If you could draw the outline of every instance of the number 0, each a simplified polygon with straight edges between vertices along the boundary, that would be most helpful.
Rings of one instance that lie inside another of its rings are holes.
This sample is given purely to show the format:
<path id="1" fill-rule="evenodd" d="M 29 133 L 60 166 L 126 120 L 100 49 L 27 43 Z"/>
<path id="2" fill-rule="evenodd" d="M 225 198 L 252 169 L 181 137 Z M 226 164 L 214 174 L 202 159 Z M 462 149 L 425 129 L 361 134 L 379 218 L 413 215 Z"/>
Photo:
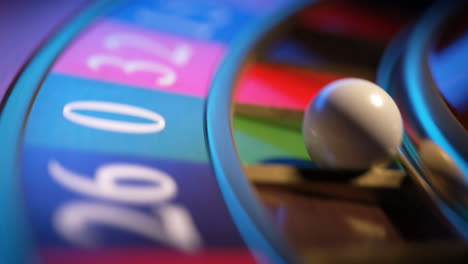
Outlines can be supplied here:
<path id="1" fill-rule="evenodd" d="M 162 131 L 165 127 L 165 120 L 161 115 L 143 108 L 122 104 L 98 101 L 77 101 L 66 104 L 63 109 L 63 116 L 70 121 L 88 127 L 97 129 L 123 133 L 132 133 L 137 134 L 154 133 Z M 101 112 L 119 114 L 141 118 L 153 121 L 152 123 L 140 123 L 121 121 L 110 120 L 102 118 L 94 117 L 74 112 L 77 110 L 83 110 Z"/>

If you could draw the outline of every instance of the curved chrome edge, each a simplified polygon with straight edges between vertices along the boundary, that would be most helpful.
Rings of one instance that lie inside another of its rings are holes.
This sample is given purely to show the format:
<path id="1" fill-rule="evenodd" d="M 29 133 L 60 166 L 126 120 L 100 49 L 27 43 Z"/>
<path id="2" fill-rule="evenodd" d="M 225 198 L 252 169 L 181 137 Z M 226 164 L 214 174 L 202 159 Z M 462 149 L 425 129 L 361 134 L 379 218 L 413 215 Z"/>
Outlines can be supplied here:
<path id="1" fill-rule="evenodd" d="M 283 241 L 282 237 L 270 221 L 265 209 L 257 199 L 244 173 L 234 144 L 231 119 L 232 109 L 231 101 L 233 89 L 237 74 L 249 52 L 263 36 L 282 21 L 313 1 L 297 1 L 289 3 L 282 8 L 278 8 L 268 14 L 260 17 L 236 37 L 227 56 L 223 62 L 211 85 L 206 106 L 205 119 L 205 130 L 208 141 L 208 147 L 214 171 L 223 196 L 234 221 L 244 240 L 254 254 L 258 253 L 273 263 L 295 263 L 299 261 Z"/>
<path id="2" fill-rule="evenodd" d="M 3 163 L 0 167 L 0 209 L 1 228 L 0 239 L 0 263 L 16 264 L 29 263 L 34 263 L 38 262 L 33 240 L 26 218 L 24 197 L 20 192 L 20 167 L 18 163 L 21 152 L 23 129 L 32 104 L 44 77 L 60 52 L 86 25 L 105 10 L 110 5 L 114 5 L 117 1 L 101 0 L 88 7 L 69 22 L 64 25 L 35 55 L 27 65 L 14 85 L 0 116 L 0 159 Z"/>
<path id="3" fill-rule="evenodd" d="M 428 43 L 432 31 L 440 25 L 454 11 L 456 7 L 446 3 L 438 3 L 430 9 L 417 25 L 413 31 L 406 29 L 392 41 L 386 50 L 379 66 L 377 76 L 377 83 L 391 94 L 392 92 L 392 83 L 397 80 L 392 80 L 392 76 L 395 69 L 401 63 L 400 60 L 404 63 L 404 68 L 403 77 L 401 81 L 404 82 L 405 92 L 414 96 L 409 98 L 411 103 L 418 99 L 418 107 L 411 106 L 407 106 L 407 110 L 411 112 L 414 119 L 418 121 L 423 129 L 424 135 L 417 135 L 423 137 L 431 136 L 431 133 L 427 133 L 428 125 L 423 123 L 432 118 L 428 108 L 423 113 L 423 118 L 421 118 L 421 112 L 418 112 L 419 107 L 431 107 L 424 100 L 423 94 L 419 94 L 414 99 L 415 93 L 421 93 L 424 88 L 424 70 L 421 64 L 424 62 L 426 47 L 421 48 Z M 433 205 L 449 223 L 462 239 L 468 240 L 468 224 L 464 218 L 456 211 L 460 209 L 457 205 L 450 205 L 445 201 L 441 199 L 437 192 L 425 176 L 421 174 L 421 166 L 416 149 L 408 136 L 406 134 L 401 148 L 399 152 L 399 155 L 405 168 L 412 179 L 424 192 Z M 428 128 L 433 129 L 434 124 L 430 124 Z"/>
<path id="4" fill-rule="evenodd" d="M 442 1 L 433 6 L 424 16 L 415 27 L 409 38 L 403 64 L 403 78 L 413 110 L 418 115 L 415 115 L 420 124 L 429 138 L 438 145 L 453 159 L 463 172 L 466 178 L 468 175 L 468 162 L 466 158 L 468 153 L 468 149 L 461 151 L 459 142 L 468 142 L 468 136 L 465 130 L 453 115 L 446 104 L 438 93 L 434 80 L 427 76 L 431 76 L 428 68 L 427 57 L 427 51 L 432 45 L 432 41 L 434 34 L 444 23 L 464 2 L 462 1 Z"/>

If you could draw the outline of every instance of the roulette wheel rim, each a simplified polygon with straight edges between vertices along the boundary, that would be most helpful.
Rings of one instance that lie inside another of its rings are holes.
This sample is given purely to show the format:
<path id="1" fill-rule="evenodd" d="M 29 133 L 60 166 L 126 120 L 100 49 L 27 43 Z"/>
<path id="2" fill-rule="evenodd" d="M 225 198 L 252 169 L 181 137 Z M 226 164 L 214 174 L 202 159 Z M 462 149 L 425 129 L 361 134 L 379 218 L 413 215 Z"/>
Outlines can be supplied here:
<path id="1" fill-rule="evenodd" d="M 229 51 L 215 75 L 206 104 L 205 123 L 205 130 L 211 163 L 215 171 L 215 175 L 226 204 L 242 237 L 250 249 L 257 249 L 276 262 L 296 262 L 297 260 L 280 235 L 272 226 L 263 207 L 253 194 L 250 184 L 244 174 L 233 142 L 231 118 L 232 89 L 235 77 L 242 65 L 245 57 L 261 38 L 282 21 L 310 2 L 298 2 L 293 4 L 288 4 L 285 9 L 274 11 L 259 17 L 250 27 L 237 34 Z M 17 175 L 17 156 L 10 153 L 19 153 L 18 146 L 24 131 L 24 124 L 45 75 L 54 60 L 74 37 L 108 6 L 111 5 L 111 1 L 104 1 L 90 7 L 75 18 L 52 38 L 34 57 L 24 70 L 7 99 L 2 113 L 0 125 L 0 137 L 6 139 L 7 145 L 0 150 L 0 156 L 6 158 L 6 167 L 1 168 L 1 175 Z M 15 192 L 18 188 L 11 188 L 10 192 L 2 194 L 8 209 L 3 212 L 9 234 L 2 236 L 2 244 L 8 245 L 10 263 L 21 263 L 32 254 L 24 253 L 33 251 L 32 239 L 29 239 L 27 224 L 22 222 L 24 213 L 18 212 L 21 202 L 17 200 L 18 196 Z M 14 177 L 5 177 L 6 186 L 16 186 Z M 118 5 L 115 1 L 112 5 Z"/>

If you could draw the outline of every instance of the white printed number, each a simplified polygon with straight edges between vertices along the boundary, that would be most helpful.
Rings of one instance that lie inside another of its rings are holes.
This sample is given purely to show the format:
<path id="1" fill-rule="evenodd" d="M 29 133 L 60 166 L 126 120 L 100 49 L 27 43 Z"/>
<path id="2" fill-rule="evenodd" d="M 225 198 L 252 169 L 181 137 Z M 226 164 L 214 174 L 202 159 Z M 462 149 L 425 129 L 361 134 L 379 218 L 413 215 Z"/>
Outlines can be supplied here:
<path id="1" fill-rule="evenodd" d="M 65 105 L 62 113 L 65 118 L 75 123 L 92 128 L 97 129 L 123 133 L 143 134 L 148 133 L 154 133 L 162 131 L 165 127 L 165 120 L 161 115 L 143 108 L 123 104 L 97 101 L 75 101 Z M 84 115 L 76 112 L 78 110 L 82 110 L 126 115 L 146 119 L 152 121 L 152 123 L 138 123 L 112 120 Z"/>
<path id="2" fill-rule="evenodd" d="M 58 208 L 53 217 L 53 224 L 58 233 L 72 243 L 86 247 L 97 246 L 102 239 L 97 232 L 93 232 L 92 225 L 104 225 L 135 234 L 141 237 L 173 247 L 186 252 L 194 252 L 202 246 L 202 240 L 193 222 L 190 214 L 184 207 L 167 203 L 167 201 L 175 196 L 177 192 L 177 186 L 170 176 L 163 172 L 150 167 L 121 163 L 108 164 L 97 168 L 94 180 L 69 170 L 53 159 L 48 165 L 49 172 L 53 179 L 66 188 L 78 193 L 119 202 L 124 202 L 139 205 L 154 204 L 160 204 L 153 209 L 153 214 L 148 214 L 129 208 L 97 202 L 70 202 Z M 140 185 L 128 186 L 118 183 L 119 180 L 132 180 L 147 181 L 154 184 L 150 187 Z"/>
<path id="3" fill-rule="evenodd" d="M 164 86 L 169 86 L 175 83 L 176 79 L 176 73 L 170 68 L 166 66 L 156 62 L 145 60 L 126 60 L 114 55 L 98 54 L 89 57 L 87 62 L 88 67 L 93 70 L 99 70 L 102 65 L 106 65 L 116 67 L 122 69 L 124 73 L 129 74 L 136 72 L 150 72 L 155 73 L 161 75 L 155 81 L 157 85 Z"/>
<path id="4" fill-rule="evenodd" d="M 192 55 L 192 51 L 190 46 L 184 43 L 177 43 L 171 48 L 149 38 L 135 34 L 123 33 L 115 33 L 106 37 L 103 44 L 106 49 L 113 52 L 124 47 L 131 48 L 142 51 L 150 55 L 158 57 L 175 66 L 183 66 L 188 62 Z M 154 84 L 164 87 L 172 86 L 177 81 L 177 73 L 170 67 L 153 60 L 131 59 L 125 59 L 119 56 L 102 53 L 92 55 L 87 58 L 87 66 L 92 70 L 96 71 L 100 70 L 102 66 L 115 67 L 120 69 L 126 74 L 131 74 L 137 72 L 148 72 L 158 74 Z"/>
<path id="5" fill-rule="evenodd" d="M 65 187 L 75 192 L 98 198 L 109 199 L 128 203 L 141 204 L 163 202 L 169 200 L 175 196 L 177 192 L 177 186 L 173 179 L 165 173 L 156 169 L 137 165 L 120 163 L 101 166 L 96 171 L 94 179 L 70 171 L 63 167 L 56 160 L 51 160 L 48 165 L 49 172 L 53 179 Z M 152 183 L 149 187 L 145 186 L 120 185 L 118 182 L 124 180 L 137 180 Z"/>

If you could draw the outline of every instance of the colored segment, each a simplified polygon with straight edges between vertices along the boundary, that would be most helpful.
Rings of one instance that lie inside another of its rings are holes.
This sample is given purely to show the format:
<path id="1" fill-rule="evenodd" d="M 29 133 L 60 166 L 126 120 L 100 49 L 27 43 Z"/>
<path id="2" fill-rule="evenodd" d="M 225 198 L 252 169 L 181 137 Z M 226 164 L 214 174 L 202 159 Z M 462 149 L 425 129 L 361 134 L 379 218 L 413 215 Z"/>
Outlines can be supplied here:
<path id="1" fill-rule="evenodd" d="M 318 68 L 322 64 L 326 63 L 326 58 L 319 51 L 315 51 L 307 46 L 296 39 L 291 37 L 288 37 L 274 42 L 267 49 L 265 53 L 267 60 L 275 63 L 292 64 L 290 65 L 313 67 Z"/>
<path id="2" fill-rule="evenodd" d="M 72 77 L 58 74 L 50 74 L 44 82 L 32 108 L 25 131 L 24 144 L 29 145 L 52 147 L 61 149 L 86 150 L 92 152 L 102 152 L 131 155 L 195 161 L 204 161 L 208 160 L 203 130 L 204 104 L 204 99 L 142 89 L 137 89 L 133 87 Z M 122 112 L 113 111 L 113 105 L 122 110 Z M 122 130 L 135 127 L 135 131 Z M 91 102 L 93 105 L 82 104 Z M 68 115 L 63 112 L 68 109 Z M 164 127 L 161 122 L 164 118 Z M 118 127 L 121 123 L 124 128 Z M 98 126 L 103 123 L 108 125 Z"/>
<path id="3" fill-rule="evenodd" d="M 23 160 L 24 192 L 27 201 L 32 227 L 40 247 L 98 247 L 103 248 L 133 246 L 168 249 L 188 253 L 212 247 L 220 248 L 241 247 L 243 242 L 226 209 L 210 165 L 172 160 L 152 159 L 84 152 L 55 150 L 47 148 L 25 147 L 23 151 Z"/>
<path id="4" fill-rule="evenodd" d="M 328 1 L 310 7 L 303 10 L 299 15 L 299 22 L 304 26 L 312 29 L 346 36 L 357 37 L 380 42 L 385 42 L 390 41 L 393 37 L 402 27 L 408 19 L 409 13 L 401 12 L 401 9 L 397 10 L 392 10 L 392 8 L 377 8 L 374 6 L 363 3 L 358 4 L 345 1 Z"/>
<path id="5" fill-rule="evenodd" d="M 141 1 L 128 1 L 128 4 L 122 6 L 112 12 L 109 17 L 159 32 L 164 32 L 194 39 L 215 42 L 227 43 L 235 37 L 239 31 L 245 27 L 250 22 L 254 16 L 251 12 L 245 11 L 245 8 L 235 8 L 236 5 L 227 3 L 226 1 L 209 1 L 175 0 L 171 1 L 159 0 L 152 1 L 146 0 Z"/>
<path id="6" fill-rule="evenodd" d="M 253 264 L 257 262 L 248 249 L 244 248 L 234 249 L 215 249 L 208 250 L 195 254 L 178 254 L 174 252 L 162 251 L 156 250 L 152 248 L 119 248 L 119 250 L 102 250 L 97 251 L 87 250 L 73 250 L 60 248 L 58 249 L 47 248 L 41 250 L 41 255 L 45 263 L 52 264 L 61 264 L 65 263 L 72 264 L 80 264 L 84 263 L 91 264 L 135 264 L 133 263 L 144 264 L 164 263 L 173 264 L 216 264 L 220 263 L 227 264 L 236 264 L 240 263 L 247 264 Z"/>
<path id="7" fill-rule="evenodd" d="M 242 162 L 246 164 L 252 164 L 266 162 L 273 160 L 283 159 L 286 157 L 291 157 L 291 154 L 279 148 L 260 139 L 246 133 L 238 129 L 234 129 L 234 135 L 236 146 L 237 151 Z"/>
<path id="8" fill-rule="evenodd" d="M 300 110 L 304 110 L 308 104 L 323 87 L 329 83 L 337 79 L 342 78 L 342 76 L 330 73 L 316 71 L 309 69 L 302 69 L 289 66 L 275 65 L 271 65 L 258 63 L 249 65 L 242 72 L 237 86 L 236 97 L 236 102 L 239 103 L 257 105 L 268 107 L 286 108 Z"/>
<path id="9" fill-rule="evenodd" d="M 242 161 L 248 163 L 257 163 L 273 161 L 281 162 L 282 161 L 286 162 L 294 160 L 310 160 L 303 142 L 300 121 L 292 122 L 293 121 L 269 120 L 256 119 L 240 116 L 235 116 L 233 122 L 235 140 L 236 146 Z"/>
<path id="10" fill-rule="evenodd" d="M 202 97 L 207 95 L 210 83 L 214 73 L 224 53 L 224 49 L 220 44 L 203 43 L 169 35 L 141 29 L 111 20 L 102 19 L 95 22 L 66 48 L 53 67 L 51 71 L 92 79 L 106 81 L 150 89 Z"/>

